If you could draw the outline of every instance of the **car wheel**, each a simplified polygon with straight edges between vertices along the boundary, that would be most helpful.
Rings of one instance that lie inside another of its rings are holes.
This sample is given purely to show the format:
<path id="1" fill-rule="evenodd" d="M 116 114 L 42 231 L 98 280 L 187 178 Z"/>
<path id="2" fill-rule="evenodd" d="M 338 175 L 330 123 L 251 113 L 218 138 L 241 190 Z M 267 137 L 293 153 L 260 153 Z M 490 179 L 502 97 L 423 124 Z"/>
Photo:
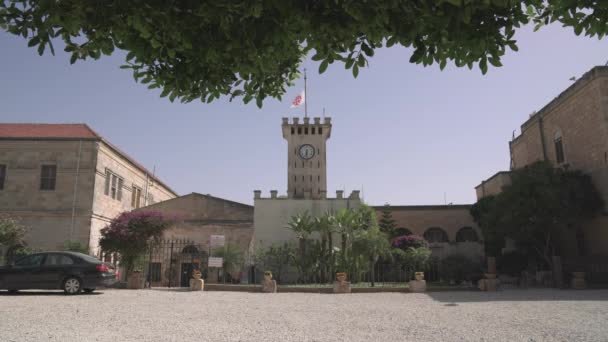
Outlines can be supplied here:
<path id="1" fill-rule="evenodd" d="M 74 277 L 70 277 L 66 279 L 65 279 L 63 283 L 63 289 L 66 294 L 71 295 L 80 293 L 82 290 L 81 284 L 81 280 L 78 278 Z"/>
<path id="2" fill-rule="evenodd" d="M 96 288 L 86 288 L 82 290 L 86 293 L 91 293 L 96 290 L 94 289 Z"/>

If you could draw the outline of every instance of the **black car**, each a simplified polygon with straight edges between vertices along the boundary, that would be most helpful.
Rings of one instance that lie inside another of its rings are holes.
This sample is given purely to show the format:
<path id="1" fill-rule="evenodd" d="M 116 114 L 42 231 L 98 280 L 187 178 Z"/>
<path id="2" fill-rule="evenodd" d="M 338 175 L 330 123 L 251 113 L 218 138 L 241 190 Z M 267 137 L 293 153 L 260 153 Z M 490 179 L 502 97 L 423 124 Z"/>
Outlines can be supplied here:
<path id="1" fill-rule="evenodd" d="M 81 253 L 69 252 L 45 252 L 25 256 L 16 260 L 12 265 L 0 267 L 0 288 L 14 292 L 21 289 L 62 289 L 67 294 L 77 294 L 82 291 L 89 293 L 97 288 L 111 285 L 116 282 L 116 273 L 112 264 L 103 262 L 93 257 Z"/>

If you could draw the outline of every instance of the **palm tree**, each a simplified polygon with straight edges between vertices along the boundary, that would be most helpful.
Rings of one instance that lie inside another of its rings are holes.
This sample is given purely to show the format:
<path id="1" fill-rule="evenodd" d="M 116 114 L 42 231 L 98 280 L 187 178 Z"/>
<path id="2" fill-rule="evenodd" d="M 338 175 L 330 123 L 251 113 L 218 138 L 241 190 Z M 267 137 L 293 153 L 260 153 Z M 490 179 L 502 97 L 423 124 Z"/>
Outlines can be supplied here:
<path id="1" fill-rule="evenodd" d="M 309 268 L 306 259 L 306 245 L 307 241 L 314 229 L 314 222 L 306 210 L 304 213 L 293 216 L 291 218 L 287 225 L 287 228 L 293 231 L 298 239 L 299 243 L 299 247 L 300 257 L 297 263 L 300 269 L 301 273 L 306 274 Z"/>
<path id="2" fill-rule="evenodd" d="M 371 286 L 375 287 L 375 268 L 376 264 L 381 257 L 391 257 L 391 246 L 385 233 L 381 232 L 377 226 L 373 226 L 366 230 L 360 230 L 356 233 L 353 244 L 353 249 L 355 253 L 361 255 L 369 261 L 371 280 Z"/>
<path id="3" fill-rule="evenodd" d="M 353 210 L 347 209 L 342 209 L 334 216 L 333 223 L 334 230 L 341 235 L 341 258 L 340 262 L 342 270 L 340 271 L 346 271 L 349 267 L 348 258 L 350 254 L 349 249 L 351 245 L 353 228 L 355 220 L 355 214 Z"/>
<path id="4" fill-rule="evenodd" d="M 223 268 L 225 273 L 229 273 L 233 279 L 237 278 L 238 274 L 242 269 L 243 261 L 243 255 L 240 249 L 235 245 L 231 244 L 227 244 L 223 247 L 218 247 L 213 251 L 213 255 L 219 257 L 223 257 Z M 225 275 L 224 277 L 224 283 L 225 281 Z"/>
<path id="5" fill-rule="evenodd" d="M 320 277 L 322 282 L 327 282 L 327 273 L 331 274 L 333 266 L 333 235 L 334 231 L 333 216 L 326 212 L 325 214 L 314 219 L 314 230 L 319 233 L 321 239 L 320 262 L 321 260 Z"/>

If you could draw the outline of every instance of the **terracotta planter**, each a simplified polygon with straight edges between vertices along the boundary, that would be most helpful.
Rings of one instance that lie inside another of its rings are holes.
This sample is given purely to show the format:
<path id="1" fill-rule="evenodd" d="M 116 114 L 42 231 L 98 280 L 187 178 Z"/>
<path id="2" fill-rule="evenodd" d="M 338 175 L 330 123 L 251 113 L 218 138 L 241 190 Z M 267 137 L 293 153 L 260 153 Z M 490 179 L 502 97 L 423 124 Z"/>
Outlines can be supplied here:
<path id="1" fill-rule="evenodd" d="M 202 275 L 203 274 L 199 271 L 201 270 L 194 270 L 192 273 L 192 278 L 195 279 L 201 279 Z"/>
<path id="2" fill-rule="evenodd" d="M 340 272 L 336 273 L 336 279 L 338 282 L 342 282 L 346 281 L 347 275 L 345 272 Z"/>
<path id="3" fill-rule="evenodd" d="M 416 272 L 415 275 L 415 279 L 419 281 L 424 280 L 424 272 Z"/>
<path id="4" fill-rule="evenodd" d="M 127 281 L 127 288 L 130 289 L 143 289 L 143 276 L 141 272 L 139 271 L 134 271 L 129 274 Z"/>

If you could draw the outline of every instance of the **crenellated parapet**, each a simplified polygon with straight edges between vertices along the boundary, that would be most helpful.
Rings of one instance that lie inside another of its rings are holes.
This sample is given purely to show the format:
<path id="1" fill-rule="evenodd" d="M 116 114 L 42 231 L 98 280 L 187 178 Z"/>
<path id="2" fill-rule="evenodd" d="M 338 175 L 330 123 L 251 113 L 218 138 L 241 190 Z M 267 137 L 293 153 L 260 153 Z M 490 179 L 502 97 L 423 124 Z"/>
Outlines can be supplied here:
<path id="1" fill-rule="evenodd" d="M 332 198 L 327 196 L 327 191 L 322 190 L 319 197 L 313 198 L 308 190 L 303 197 L 297 198 L 298 200 L 303 199 L 312 199 L 335 200 L 360 200 L 360 190 L 353 190 L 349 196 L 345 197 L 343 190 L 336 190 L 336 196 Z M 284 195 L 278 195 L 278 190 L 270 190 L 269 197 L 262 197 L 262 190 L 254 190 L 254 200 L 283 200 L 294 199 L 294 197 L 288 193 Z"/>

